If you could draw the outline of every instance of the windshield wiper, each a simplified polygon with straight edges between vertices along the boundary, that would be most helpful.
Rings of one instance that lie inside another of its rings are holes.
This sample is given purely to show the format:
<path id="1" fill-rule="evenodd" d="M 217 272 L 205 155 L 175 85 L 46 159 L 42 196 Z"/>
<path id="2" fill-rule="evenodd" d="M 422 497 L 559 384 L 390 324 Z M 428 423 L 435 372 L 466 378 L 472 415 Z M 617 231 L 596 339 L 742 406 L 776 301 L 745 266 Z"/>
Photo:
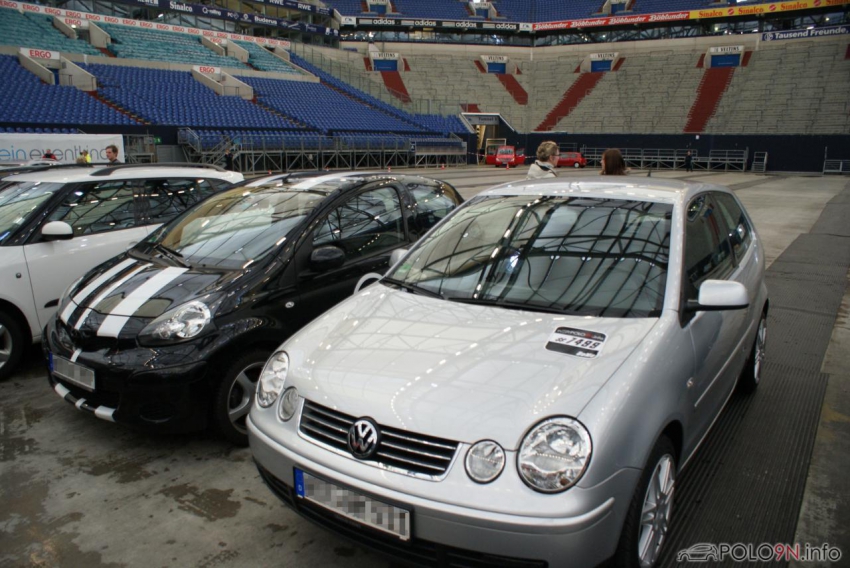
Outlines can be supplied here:
<path id="1" fill-rule="evenodd" d="M 153 248 L 161 252 L 165 256 L 174 262 L 186 268 L 192 268 L 191 264 L 186 261 L 180 253 L 160 243 L 153 243 Z"/>
<path id="2" fill-rule="evenodd" d="M 428 296 L 441 299 L 446 299 L 444 295 L 438 292 L 436 292 L 420 286 L 392 278 L 383 277 L 380 281 L 395 285 L 412 293 L 419 293 Z"/>
<path id="3" fill-rule="evenodd" d="M 502 300 L 463 297 L 447 297 L 446 300 L 460 303 L 464 303 L 476 305 L 493 306 L 511 309 L 552 313 L 561 315 L 575 313 L 568 310 L 533 304 L 528 304 L 516 302 L 510 302 Z"/>

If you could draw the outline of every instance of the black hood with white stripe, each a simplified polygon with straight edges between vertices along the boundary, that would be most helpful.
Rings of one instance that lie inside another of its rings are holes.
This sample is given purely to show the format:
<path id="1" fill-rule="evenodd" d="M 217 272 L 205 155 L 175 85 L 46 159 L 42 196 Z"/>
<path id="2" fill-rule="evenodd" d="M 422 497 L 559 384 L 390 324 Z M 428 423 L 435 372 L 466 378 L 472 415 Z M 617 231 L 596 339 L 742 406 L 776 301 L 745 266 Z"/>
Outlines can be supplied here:
<path id="1" fill-rule="evenodd" d="M 165 265 L 157 259 L 143 260 L 124 254 L 90 272 L 72 289 L 59 310 L 59 319 L 68 327 L 87 337 L 134 339 L 144 327 L 156 318 L 170 310 L 192 300 L 200 299 L 209 301 L 235 277 L 244 275 L 243 271 L 216 270 Z"/>

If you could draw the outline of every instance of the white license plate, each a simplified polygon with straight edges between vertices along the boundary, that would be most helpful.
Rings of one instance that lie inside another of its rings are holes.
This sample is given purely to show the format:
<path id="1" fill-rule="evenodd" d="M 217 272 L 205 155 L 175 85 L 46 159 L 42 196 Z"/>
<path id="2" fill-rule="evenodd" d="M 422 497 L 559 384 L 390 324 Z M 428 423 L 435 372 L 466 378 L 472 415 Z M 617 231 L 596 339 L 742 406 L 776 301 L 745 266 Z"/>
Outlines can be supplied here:
<path id="1" fill-rule="evenodd" d="M 95 387 L 95 372 L 92 370 L 72 362 L 64 358 L 51 354 L 51 368 L 54 374 L 78 386 L 90 391 L 94 391 Z"/>
<path id="2" fill-rule="evenodd" d="M 373 499 L 315 477 L 295 467 L 295 487 L 297 495 L 347 518 L 390 534 L 405 541 L 410 539 L 410 526 L 411 512 Z"/>

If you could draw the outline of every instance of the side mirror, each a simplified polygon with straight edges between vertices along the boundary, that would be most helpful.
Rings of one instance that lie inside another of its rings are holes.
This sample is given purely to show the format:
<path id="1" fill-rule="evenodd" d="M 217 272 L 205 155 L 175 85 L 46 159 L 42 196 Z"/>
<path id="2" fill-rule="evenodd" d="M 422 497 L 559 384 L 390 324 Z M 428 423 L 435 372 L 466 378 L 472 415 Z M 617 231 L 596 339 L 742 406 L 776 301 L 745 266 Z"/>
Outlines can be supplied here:
<path id="1" fill-rule="evenodd" d="M 398 263 L 408 252 L 408 249 L 399 248 L 392 251 L 389 262 L 389 266 L 392 267 Z"/>
<path id="2" fill-rule="evenodd" d="M 310 259 L 312 268 L 317 271 L 322 272 L 341 267 L 345 261 L 345 254 L 343 250 L 334 246 L 323 246 L 313 250 Z"/>
<path id="3" fill-rule="evenodd" d="M 700 285 L 698 301 L 688 300 L 687 310 L 692 312 L 705 311 L 716 311 L 742 309 L 749 307 L 749 301 L 747 291 L 744 285 L 736 281 L 713 280 L 706 280 Z"/>
<path id="4" fill-rule="evenodd" d="M 69 240 L 73 238 L 74 236 L 72 227 L 67 223 L 63 221 L 53 221 L 45 224 L 42 229 L 41 234 L 45 241 Z"/>

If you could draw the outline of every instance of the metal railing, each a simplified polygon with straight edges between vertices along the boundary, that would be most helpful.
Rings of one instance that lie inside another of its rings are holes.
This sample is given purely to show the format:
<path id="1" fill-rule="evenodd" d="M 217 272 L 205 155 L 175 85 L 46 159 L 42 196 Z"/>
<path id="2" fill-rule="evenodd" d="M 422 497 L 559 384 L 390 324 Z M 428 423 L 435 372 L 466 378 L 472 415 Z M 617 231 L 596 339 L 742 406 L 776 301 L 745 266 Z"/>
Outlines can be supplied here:
<path id="1" fill-rule="evenodd" d="M 850 174 L 850 160 L 829 159 L 824 161 L 823 168 L 823 174 Z"/>
<path id="2" fill-rule="evenodd" d="M 631 168 L 648 169 L 682 169 L 688 149 L 658 148 L 619 148 L 622 154 L 627 166 Z M 748 160 L 749 150 L 711 150 L 708 156 L 700 156 L 698 150 L 690 149 L 692 157 L 692 164 L 694 169 L 708 170 L 745 171 Z M 587 159 L 589 165 L 599 165 L 602 155 L 607 148 L 583 146 L 581 150 L 582 155 Z"/>

